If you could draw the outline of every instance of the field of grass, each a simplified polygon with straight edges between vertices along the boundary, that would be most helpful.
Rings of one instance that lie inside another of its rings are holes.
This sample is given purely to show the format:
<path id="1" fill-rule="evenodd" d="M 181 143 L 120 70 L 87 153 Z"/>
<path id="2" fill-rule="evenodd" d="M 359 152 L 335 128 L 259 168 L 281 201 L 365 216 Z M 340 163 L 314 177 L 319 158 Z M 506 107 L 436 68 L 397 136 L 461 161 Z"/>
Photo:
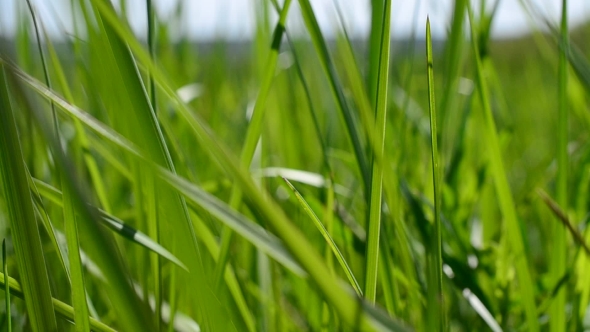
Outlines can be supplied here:
<path id="1" fill-rule="evenodd" d="M 425 331 L 590 331 L 590 114 L 590 67 L 586 26 L 570 30 L 565 16 L 556 25 L 538 26 L 532 36 L 510 41 L 492 41 L 489 35 L 495 12 L 472 8 L 468 0 L 455 0 L 446 40 L 431 40 L 429 22 L 423 22 L 428 34 L 390 43 L 391 0 L 372 0 L 371 35 L 365 40 L 351 40 L 343 24 L 334 38 L 327 38 L 318 25 L 311 0 L 258 1 L 255 39 L 239 45 L 220 40 L 204 45 L 173 36 L 174 16 L 167 22 L 148 10 L 148 36 L 134 36 L 123 16 L 106 0 L 71 1 L 76 27 L 64 41 L 52 41 L 31 4 L 23 1 L 15 38 L 0 45 L 0 236 L 5 239 L 2 250 L 0 329 L 8 331 L 354 331 L 358 330 Z M 299 20 L 306 30 L 291 32 L 289 20 Z"/>

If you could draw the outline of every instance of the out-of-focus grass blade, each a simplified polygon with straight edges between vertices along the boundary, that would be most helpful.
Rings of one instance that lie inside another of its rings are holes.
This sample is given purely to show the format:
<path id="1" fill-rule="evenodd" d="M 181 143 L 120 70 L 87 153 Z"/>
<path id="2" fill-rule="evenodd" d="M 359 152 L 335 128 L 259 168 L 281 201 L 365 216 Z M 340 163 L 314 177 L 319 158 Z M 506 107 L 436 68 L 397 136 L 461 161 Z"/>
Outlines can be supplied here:
<path id="1" fill-rule="evenodd" d="M 5 301 L 6 313 L 5 311 L 7 322 L 7 331 L 12 332 L 12 324 L 11 311 L 10 288 L 7 282 L 4 284 L 5 296 Z M 3 272 L 4 276 L 8 276 L 7 268 L 6 249 L 6 243 L 5 239 L 3 239 L 2 246 L 2 256 Z"/>
<path id="2" fill-rule="evenodd" d="M 546 192 L 539 188 L 537 191 L 538 194 L 549 208 L 563 225 L 570 233 L 575 241 L 583 248 L 586 254 L 590 256 L 590 247 L 585 241 L 583 236 L 572 224 L 564 210 L 560 206 L 557 202 L 552 199 Z"/>
<path id="3" fill-rule="evenodd" d="M 285 30 L 286 19 L 290 8 L 291 0 L 286 0 L 279 14 L 279 19 L 275 27 L 272 39 L 271 48 L 266 64 L 264 76 L 255 104 L 242 149 L 240 159 L 242 167 L 249 168 L 253 158 L 255 150 L 261 135 L 267 98 L 276 72 L 277 62 L 281 44 Z M 218 285 L 222 277 L 228 257 L 232 234 L 230 230 L 224 229 L 222 235 L 220 255 L 214 273 L 215 283 Z M 242 199 L 242 193 L 239 186 L 233 186 L 230 201 L 230 207 L 233 209 L 239 209 Z"/>
<path id="4" fill-rule="evenodd" d="M 48 275 L 43 254 L 40 236 L 33 208 L 33 204 L 27 181 L 25 166 L 17 132 L 16 124 L 9 95 L 8 87 L 4 68 L 0 68 L 0 161 L 4 192 L 16 255 L 20 278 L 23 285 L 23 291 L 28 315 L 32 329 L 37 331 L 48 330 L 57 331 L 56 321 L 52 306 Z"/>
<path id="5" fill-rule="evenodd" d="M 568 206 L 568 142 L 568 98 L 567 94 L 568 66 L 567 62 L 568 42 L 567 7 L 567 0 L 563 0 L 559 43 L 561 46 L 559 50 L 558 73 L 558 121 L 557 158 L 558 170 L 556 182 L 556 196 L 558 205 L 561 206 L 567 210 Z M 553 241 L 550 259 L 550 277 L 554 285 L 557 284 L 566 272 L 567 254 L 567 240 L 565 226 L 555 222 L 552 226 L 552 231 L 551 240 Z M 565 308 L 566 304 L 567 287 L 560 287 L 551 304 L 549 315 L 550 317 L 550 331 L 555 332 L 559 332 L 564 330 L 566 326 Z M 566 227 L 571 225 L 569 223 L 564 223 Z M 543 198 L 547 202 L 547 195 Z"/>
<path id="6" fill-rule="evenodd" d="M 444 306 L 444 302 L 442 288 L 442 235 L 441 224 L 442 184 L 441 180 L 442 170 L 438 149 L 437 128 L 437 122 L 434 87 L 433 62 L 431 31 L 429 18 L 427 18 L 426 27 L 426 48 L 427 70 L 428 92 L 428 100 L 430 117 L 432 160 L 432 166 L 434 197 L 434 226 L 429 238 L 428 271 L 428 301 L 427 305 L 429 330 L 433 331 L 437 330 L 441 331 L 445 331 Z"/>
<path id="7" fill-rule="evenodd" d="M 363 146 L 362 137 L 356 125 L 355 118 L 351 108 L 347 104 L 340 81 L 337 76 L 336 70 L 331 60 L 327 46 L 312 8 L 309 0 L 300 0 L 299 2 L 304 20 L 324 71 L 328 79 L 332 93 L 334 97 L 339 110 L 344 118 L 349 139 L 351 140 L 359 169 L 363 182 L 367 199 L 369 195 L 370 174 L 370 170 L 366 160 L 366 155 Z"/>
<path id="8" fill-rule="evenodd" d="M 20 298 L 24 298 L 24 293 L 23 289 L 21 285 L 17 280 L 2 273 L 0 275 L 0 284 L 5 288 L 9 288 L 11 293 L 12 294 Z M 53 308 L 57 314 L 70 321 L 74 322 L 74 309 L 69 305 L 55 298 L 51 298 Z M 89 318 L 90 326 L 92 331 L 101 332 L 114 332 L 116 331 L 105 324 L 91 317 Z M 45 331 L 45 329 L 41 329 L 40 331 Z"/>
<path id="9" fill-rule="evenodd" d="M 233 268 L 229 265 L 225 270 L 224 275 L 225 281 L 230 292 L 234 298 L 235 303 L 242 316 L 247 329 L 250 332 L 256 331 L 256 325 L 255 318 L 252 314 L 241 290 Z M 219 259 L 219 245 L 213 234 L 211 232 L 206 226 L 203 221 L 193 215 L 193 219 L 195 222 L 195 229 L 199 237 L 210 253 L 214 260 Z"/>
<path id="10" fill-rule="evenodd" d="M 71 295 L 75 316 L 75 329 L 79 332 L 84 332 L 89 330 L 88 316 L 89 316 L 86 294 L 80 257 L 80 250 L 76 220 L 76 216 L 69 189 L 67 185 L 63 185 L 66 178 L 62 177 L 63 197 L 63 208 L 64 226 L 67 240 L 69 267 L 69 272 L 71 284 Z M 50 89 L 51 83 L 44 53 L 41 43 L 41 38 L 36 15 L 30 0 L 26 0 L 33 20 L 37 44 L 43 70 L 45 82 Z M 54 132 L 58 141 L 60 139 L 59 126 L 54 104 L 50 101 L 52 113 Z M 61 149 L 61 145 L 57 148 Z"/>
<path id="11" fill-rule="evenodd" d="M 126 224 L 118 218 L 103 210 L 98 209 L 101 216 L 101 220 L 103 224 L 129 240 L 138 244 L 170 261 L 187 271 L 189 269 L 180 260 L 166 249 L 152 239 L 147 235 Z M 32 180 L 39 191 L 40 195 L 48 199 L 55 204 L 59 206 L 63 206 L 63 199 L 62 194 L 60 191 L 46 183 L 37 179 Z"/>
<path id="12" fill-rule="evenodd" d="M 383 23 L 381 33 L 379 47 L 379 61 L 376 88 L 376 92 L 374 105 L 375 109 L 375 132 L 374 136 L 377 147 L 373 154 L 371 180 L 370 187 L 369 214 L 367 238 L 365 290 L 365 296 L 368 301 L 374 303 L 376 299 L 376 293 L 378 269 L 379 249 L 379 245 L 381 222 L 384 164 L 379 162 L 384 152 L 386 124 L 389 69 L 390 53 L 390 48 L 391 0 L 385 0 L 383 4 L 382 19 Z"/>
<path id="13" fill-rule="evenodd" d="M 362 291 L 352 271 L 348 265 L 345 259 L 327 230 L 306 201 L 292 184 L 286 178 L 282 178 L 285 182 L 292 191 L 303 208 L 307 214 L 313 222 L 322 235 L 343 269 L 351 285 L 358 295 L 362 297 Z"/>
<path id="14" fill-rule="evenodd" d="M 521 293 L 521 299 L 529 329 L 534 332 L 539 330 L 533 285 L 534 285 L 527 259 L 514 202 L 502 160 L 502 155 L 498 135 L 490 104 L 487 85 L 485 80 L 480 56 L 476 31 L 471 5 L 468 5 L 472 49 L 475 56 L 477 83 L 478 90 L 481 103 L 484 109 L 485 125 L 485 136 L 490 152 L 488 157 L 499 203 L 506 227 L 506 234 L 512 250 L 514 252 L 516 272 Z"/>
<path id="15" fill-rule="evenodd" d="M 163 171 L 161 174 L 173 187 L 184 195 L 189 201 L 189 203 L 193 203 L 204 208 L 233 230 L 248 240 L 255 246 L 268 255 L 272 257 L 298 275 L 305 277 L 306 273 L 303 269 L 289 253 L 277 238 L 267 232 L 262 227 L 230 208 L 223 202 L 180 177 L 174 175 L 169 172 Z"/>

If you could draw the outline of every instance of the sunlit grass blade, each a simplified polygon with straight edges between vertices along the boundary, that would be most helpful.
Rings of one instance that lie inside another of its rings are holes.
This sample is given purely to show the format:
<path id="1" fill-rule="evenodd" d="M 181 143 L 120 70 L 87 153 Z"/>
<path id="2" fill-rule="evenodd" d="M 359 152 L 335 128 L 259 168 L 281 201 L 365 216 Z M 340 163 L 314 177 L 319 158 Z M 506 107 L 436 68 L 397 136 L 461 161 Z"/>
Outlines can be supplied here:
<path id="1" fill-rule="evenodd" d="M 429 330 L 436 331 L 434 330 L 445 331 L 445 313 L 442 286 L 442 228 L 441 230 L 442 188 L 443 184 L 441 180 L 442 170 L 438 148 L 438 136 L 436 108 L 434 86 L 432 41 L 431 36 L 430 20 L 427 17 L 426 28 L 426 48 L 428 91 L 428 100 L 430 117 L 432 160 L 432 167 L 434 198 L 434 225 L 433 230 L 430 235 L 429 244 L 427 277 L 428 281 L 428 300 L 427 305 Z"/>
<path id="2" fill-rule="evenodd" d="M 17 280 L 2 273 L 0 276 L 0 283 L 5 289 L 8 288 L 12 294 L 20 298 L 24 298 L 24 293 L 23 289 L 21 285 Z M 69 305 L 55 298 L 51 298 L 52 303 L 55 313 L 70 321 L 74 322 L 74 309 Z M 90 326 L 92 331 L 101 332 L 113 332 L 116 331 L 105 324 L 91 317 L 89 317 Z M 45 331 L 42 328 L 41 331 Z"/>
<path id="3" fill-rule="evenodd" d="M 514 254 L 516 274 L 521 295 L 520 299 L 525 313 L 529 331 L 539 331 L 535 299 L 534 284 L 528 264 L 519 221 L 516 212 L 514 202 L 504 167 L 498 135 L 490 104 L 487 85 L 484 74 L 479 49 L 473 14 L 470 4 L 468 6 L 472 49 L 475 59 L 477 82 L 477 88 L 483 109 L 485 121 L 484 137 L 489 150 L 488 162 L 490 163 L 492 175 L 500 208 L 504 218 L 503 220 L 511 250 Z"/>
<path id="4" fill-rule="evenodd" d="M 568 43 L 567 0 L 562 0 L 562 11 L 560 28 L 558 72 L 558 119 L 557 158 L 558 170 L 556 182 L 556 197 L 558 205 L 567 211 L 568 207 L 568 167 L 569 163 L 568 152 L 568 99 L 567 93 L 568 83 L 568 65 L 567 61 Z M 566 228 L 561 223 L 553 223 L 552 238 L 553 243 L 550 260 L 550 276 L 554 284 L 557 284 L 566 272 L 567 256 L 567 247 Z M 566 318 L 565 311 L 567 291 L 566 287 L 560 287 L 550 307 L 550 331 L 556 332 L 563 331 L 566 326 Z"/>
<path id="5" fill-rule="evenodd" d="M 369 214 L 367 238 L 365 290 L 365 296 L 367 300 L 373 303 L 376 301 L 376 297 L 379 251 L 379 245 L 381 222 L 384 164 L 376 161 L 382 158 L 385 144 L 385 138 L 387 109 L 390 51 L 391 0 L 385 0 L 383 4 L 382 19 L 383 23 L 379 46 L 379 59 L 378 72 L 376 85 L 376 92 L 374 105 L 375 109 L 375 131 L 374 138 L 377 145 L 377 150 L 373 152 L 372 169 L 370 187 Z"/>
<path id="6" fill-rule="evenodd" d="M 56 330 L 57 326 L 51 300 L 51 295 L 39 231 L 34 213 L 32 200 L 26 176 L 25 166 L 19 140 L 4 68 L 0 68 L 0 161 L 4 193 L 12 235 L 23 292 L 31 327 L 35 330 Z"/>
<path id="7" fill-rule="evenodd" d="M 134 242 L 170 261 L 187 271 L 189 269 L 179 259 L 170 252 L 147 235 L 128 225 L 115 216 L 114 216 L 103 210 L 98 209 L 103 224 L 129 240 Z M 63 206 L 63 200 L 62 193 L 55 188 L 37 179 L 32 180 L 39 191 L 40 195 L 44 197 L 59 206 Z"/>
<path id="8" fill-rule="evenodd" d="M 11 309 L 10 288 L 7 282 L 4 284 L 5 298 L 5 312 L 7 323 L 7 331 L 12 332 L 12 324 Z M 8 273 L 6 254 L 6 239 L 3 239 L 2 246 L 2 259 L 3 271 L 3 275 L 7 277 Z"/>
<path id="9" fill-rule="evenodd" d="M 361 288 L 353 274 L 345 259 L 327 230 L 307 202 L 303 197 L 291 183 L 286 178 L 282 178 L 288 186 L 296 197 L 298 201 L 312 221 L 316 227 L 320 232 L 344 271 L 351 285 L 358 295 L 362 297 L 362 292 Z"/>

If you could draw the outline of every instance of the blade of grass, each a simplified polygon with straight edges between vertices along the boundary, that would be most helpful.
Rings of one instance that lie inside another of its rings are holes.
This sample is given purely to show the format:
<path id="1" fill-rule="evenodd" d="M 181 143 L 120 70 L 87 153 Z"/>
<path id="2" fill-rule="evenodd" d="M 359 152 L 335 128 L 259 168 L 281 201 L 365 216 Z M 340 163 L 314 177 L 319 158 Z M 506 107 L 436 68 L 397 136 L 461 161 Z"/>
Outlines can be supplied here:
<path id="1" fill-rule="evenodd" d="M 5 307 L 6 307 L 5 311 L 7 322 L 7 328 L 8 332 L 12 332 L 12 324 L 11 311 L 10 288 L 7 282 L 4 284 L 5 298 Z M 3 239 L 2 246 L 2 253 L 3 275 L 8 276 L 7 268 L 6 249 L 6 239 Z"/>
<path id="2" fill-rule="evenodd" d="M 484 112 L 485 122 L 485 137 L 490 153 L 488 157 L 499 203 L 506 227 L 506 234 L 512 250 L 515 256 L 515 265 L 521 296 L 521 301 L 525 312 L 529 330 L 534 331 L 538 331 L 539 329 L 532 278 L 527 259 L 514 202 L 502 160 L 502 155 L 495 123 L 490 104 L 487 85 L 484 76 L 478 43 L 474 20 L 471 5 L 468 4 L 468 12 L 470 23 L 471 40 L 472 48 L 475 58 L 477 85 L 479 95 Z"/>
<path id="3" fill-rule="evenodd" d="M 267 65 L 261 85 L 254 107 L 251 120 L 249 124 L 240 157 L 241 164 L 245 169 L 249 168 L 253 158 L 255 150 L 261 135 L 267 98 L 275 76 L 279 52 L 285 29 L 286 20 L 289 10 L 291 4 L 291 0 L 286 0 L 282 8 L 279 13 L 279 18 L 272 37 L 271 48 L 270 53 L 266 62 Z M 222 234 L 220 254 L 214 273 L 215 282 L 218 287 L 222 278 L 228 258 L 229 248 L 231 243 L 232 231 L 226 228 Z M 234 209 L 239 209 L 242 199 L 242 192 L 238 186 L 233 186 L 230 198 L 230 207 Z"/>
<path id="4" fill-rule="evenodd" d="M 160 242 L 160 236 L 161 228 L 159 224 L 160 220 L 157 216 L 157 205 L 156 190 L 151 190 L 152 194 L 148 196 L 148 200 L 147 204 L 149 208 L 148 217 L 148 235 L 158 243 Z M 162 279 L 161 263 L 158 255 L 151 255 L 151 262 L 153 282 L 153 289 L 155 297 L 155 311 L 161 313 L 162 299 L 161 279 Z M 155 20 L 154 5 L 152 0 L 146 0 L 147 10 L 148 32 L 148 49 L 153 62 L 155 61 L 156 51 Z M 157 93 L 154 80 L 151 74 L 148 74 L 148 79 L 150 102 L 152 108 L 157 115 Z M 161 331 L 161 314 L 156 321 L 155 331 Z M 148 186 L 154 186 L 153 182 L 148 180 Z"/>
<path id="5" fill-rule="evenodd" d="M 445 331 L 444 302 L 442 288 L 442 243 L 441 214 L 442 184 L 441 179 L 442 169 L 438 149 L 438 138 L 437 121 L 434 85 L 432 43 L 430 21 L 427 17 L 426 28 L 426 48 L 427 70 L 428 92 L 428 105 L 429 105 L 431 137 L 433 186 L 434 192 L 434 231 L 430 234 L 428 266 L 428 300 L 427 305 L 428 315 L 428 329 L 432 331 Z"/>
<path id="6" fill-rule="evenodd" d="M 24 298 L 24 292 L 23 288 L 19 282 L 15 279 L 4 274 L 5 273 L 0 273 L 0 283 L 5 289 L 9 289 L 7 293 L 9 292 L 16 296 L 20 298 Z M 55 298 L 51 298 L 52 303 L 55 313 L 70 321 L 74 321 L 74 309 L 69 305 Z M 105 324 L 91 317 L 90 316 L 89 320 L 92 331 L 101 332 L 114 332 L 116 331 Z M 40 331 L 44 331 L 43 329 Z"/>
<path id="7" fill-rule="evenodd" d="M 9 95 L 4 68 L 0 72 L 0 161 L 4 192 L 17 260 L 17 264 L 23 287 L 24 298 L 32 329 L 37 331 L 48 330 L 57 330 L 56 321 L 52 305 L 48 276 L 43 255 L 40 236 L 33 210 L 33 205 L 26 177 L 25 166 L 17 132 L 16 124 Z"/>
<path id="8" fill-rule="evenodd" d="M 538 194 L 553 213 L 555 216 L 570 233 L 575 241 L 582 247 L 588 256 L 590 256 L 590 247 L 585 241 L 583 236 L 572 224 L 567 215 L 565 211 L 561 208 L 559 204 L 550 197 L 546 192 L 539 188 L 537 191 Z"/>
<path id="9" fill-rule="evenodd" d="M 365 294 L 366 299 L 371 303 L 375 303 L 377 283 L 379 250 L 379 244 L 381 221 L 383 186 L 383 177 L 384 167 L 383 163 L 376 162 L 383 154 L 385 143 L 385 139 L 387 108 L 388 80 L 389 76 L 390 46 L 391 0 L 385 0 L 383 4 L 383 22 L 380 39 L 379 48 L 379 69 L 377 77 L 375 101 L 375 133 L 374 138 L 378 145 L 377 150 L 373 154 L 371 180 L 370 185 L 369 218 L 368 223 L 366 261 Z"/>
<path id="10" fill-rule="evenodd" d="M 556 197 L 558 205 L 567 211 L 568 207 L 568 154 L 567 150 L 568 140 L 568 127 L 567 74 L 568 66 L 567 62 L 568 42 L 567 7 L 567 0 L 562 0 L 562 11 L 560 29 L 560 40 L 558 70 L 558 119 L 557 160 L 558 168 L 556 190 Z M 551 237 L 553 242 L 550 260 L 550 277 L 554 285 L 562 278 L 566 271 L 567 253 L 567 246 L 566 229 L 562 223 L 554 223 Z M 566 287 L 560 287 L 550 307 L 550 331 L 554 332 L 563 331 L 566 326 L 565 308 L 566 304 Z"/>
<path id="11" fill-rule="evenodd" d="M 84 332 L 89 330 L 89 323 L 88 319 L 89 315 L 82 269 L 82 264 L 80 258 L 80 250 L 76 220 L 76 215 L 68 186 L 63 183 L 64 179 L 62 176 L 63 198 L 63 209 L 64 225 L 67 242 L 69 267 L 71 286 L 71 295 L 75 316 L 75 329 L 79 332 Z M 41 38 L 35 12 L 30 0 L 26 0 L 33 21 L 37 44 L 43 70 L 46 85 L 51 89 L 51 83 L 44 53 L 41 43 Z M 54 128 L 54 134 L 58 141 L 60 136 L 56 110 L 52 101 L 50 103 Z"/>
<path id="12" fill-rule="evenodd" d="M 52 130 L 49 126 L 50 121 L 40 108 L 31 106 L 23 91 L 19 81 L 14 76 L 10 76 L 11 90 L 20 102 L 20 106 L 34 114 L 35 123 L 41 131 L 46 142 L 49 142 L 56 163 L 60 168 L 65 179 L 61 184 L 66 184 L 73 193 L 72 200 L 79 218 L 83 225 L 79 229 L 82 234 L 87 252 L 91 253 L 93 259 L 104 273 L 106 280 L 109 280 L 107 289 L 115 309 L 119 316 L 121 324 L 125 329 L 134 330 L 148 330 L 150 325 L 147 304 L 141 302 L 131 287 L 120 256 L 114 247 L 113 239 L 98 226 L 97 213 L 84 203 L 85 194 L 79 186 L 81 181 L 75 180 L 74 169 L 61 151 Z"/>
<path id="13" fill-rule="evenodd" d="M 188 271 L 188 268 L 179 259 L 166 249 L 152 239 L 147 235 L 126 224 L 115 216 L 103 210 L 98 209 L 102 221 L 105 226 L 111 229 L 129 240 L 134 242 L 142 246 L 160 256 L 167 259 L 183 269 Z M 58 206 L 63 206 L 63 197 L 60 191 L 46 183 L 37 179 L 33 179 L 33 183 L 39 191 L 40 195 L 46 198 Z"/>
<path id="14" fill-rule="evenodd" d="M 353 273 L 347 263 L 345 259 L 327 230 L 314 212 L 306 201 L 292 184 L 286 178 L 282 178 L 291 190 L 306 213 L 314 223 L 317 228 L 318 229 L 340 264 L 354 290 L 356 291 L 359 296 L 362 296 L 362 291 Z"/>
<path id="15" fill-rule="evenodd" d="M 338 77 L 333 63 L 330 57 L 327 45 L 320 28 L 309 0 L 300 0 L 299 2 L 303 17 L 323 69 L 329 81 L 331 91 L 336 102 L 339 111 L 342 115 L 344 119 L 348 136 L 352 144 L 354 152 L 364 186 L 366 198 L 369 199 L 370 174 L 370 170 L 366 160 L 366 155 L 363 146 L 362 137 L 356 125 L 355 118 L 351 108 L 347 104 L 343 91 L 342 85 Z"/>

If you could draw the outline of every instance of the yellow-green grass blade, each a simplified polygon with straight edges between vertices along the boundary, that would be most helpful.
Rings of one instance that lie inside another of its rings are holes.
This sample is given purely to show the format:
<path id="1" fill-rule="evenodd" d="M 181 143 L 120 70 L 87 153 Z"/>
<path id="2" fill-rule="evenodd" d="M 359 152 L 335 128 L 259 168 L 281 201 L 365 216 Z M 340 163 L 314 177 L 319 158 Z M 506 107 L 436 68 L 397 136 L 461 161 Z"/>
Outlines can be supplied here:
<path id="1" fill-rule="evenodd" d="M 556 198 L 558 205 L 567 211 L 569 206 L 568 201 L 568 169 L 569 165 L 568 150 L 568 112 L 568 66 L 567 62 L 568 42 L 567 0 L 562 0 L 562 11 L 560 28 L 558 72 L 558 101 L 557 160 L 558 170 L 556 182 Z M 550 276 L 553 284 L 557 285 L 566 272 L 567 254 L 567 248 L 566 227 L 561 223 L 553 223 L 551 240 L 553 241 L 550 260 Z M 566 317 L 565 312 L 567 292 L 567 287 L 560 287 L 551 304 L 549 313 L 550 321 L 550 331 L 554 332 L 563 331 L 566 327 Z"/>
<path id="2" fill-rule="evenodd" d="M 365 295 L 366 299 L 374 304 L 376 300 L 377 279 L 378 273 L 379 246 L 381 223 L 384 164 L 377 161 L 383 154 L 385 143 L 388 86 L 389 76 L 390 46 L 391 0 L 384 0 L 382 13 L 383 15 L 382 22 L 383 22 L 380 39 L 379 50 L 379 64 L 376 87 L 376 92 L 374 105 L 375 109 L 375 132 L 374 136 L 377 147 L 373 154 L 371 180 L 370 186 L 369 217 L 368 223 L 366 260 Z"/>
<path id="3" fill-rule="evenodd" d="M 129 240 L 134 242 L 170 261 L 183 269 L 188 271 L 188 268 L 174 255 L 147 235 L 128 225 L 115 216 L 101 209 L 97 209 L 101 217 L 101 220 L 105 226 L 111 229 Z M 59 206 L 63 206 L 63 201 L 62 192 L 44 182 L 37 179 L 33 179 L 34 184 L 39 191 L 40 195 L 44 197 L 53 203 Z"/>
<path id="4" fill-rule="evenodd" d="M 246 137 L 241 151 L 240 160 L 242 167 L 249 168 L 262 132 L 266 103 L 276 72 L 277 62 L 281 44 L 285 30 L 286 19 L 291 4 L 291 0 L 286 0 L 282 8 L 279 13 L 279 18 L 274 30 L 270 47 L 271 49 L 268 57 L 262 83 L 255 103 L 251 119 L 246 133 Z M 228 257 L 229 249 L 231 242 L 231 231 L 225 228 L 222 234 L 220 256 L 215 269 L 214 276 L 215 283 L 218 285 L 222 277 Z M 242 199 L 242 193 L 238 186 L 233 186 L 230 201 L 230 205 L 232 209 L 239 209 Z"/>
<path id="5" fill-rule="evenodd" d="M 25 166 L 19 140 L 4 68 L 0 72 L 0 161 L 4 193 L 17 260 L 17 264 L 23 288 L 23 293 L 31 328 L 36 331 L 51 330 L 56 330 L 57 326 L 52 303 L 47 270 L 45 264 L 39 231 L 34 213 L 31 195 L 28 185 Z"/>
<path id="6" fill-rule="evenodd" d="M 24 292 L 23 288 L 19 282 L 15 279 L 3 273 L 0 276 L 0 283 L 5 289 L 9 289 L 10 293 L 20 298 L 24 298 Z M 68 320 L 74 322 L 74 311 L 73 307 L 55 298 L 51 298 L 52 303 L 53 307 L 55 313 Z M 114 332 L 115 330 L 107 325 L 91 317 L 89 317 L 90 326 L 92 331 L 101 332 Z M 45 331 L 45 329 L 41 329 L 41 331 Z"/>
<path id="7" fill-rule="evenodd" d="M 444 314 L 445 316 L 444 302 L 442 288 L 442 236 L 441 221 L 442 187 L 443 183 L 441 182 L 442 168 L 438 148 L 438 140 L 437 119 L 435 103 L 433 59 L 431 30 L 429 18 L 427 18 L 426 27 L 426 50 L 427 70 L 428 92 L 428 100 L 430 117 L 432 160 L 432 166 L 434 197 L 434 226 L 429 238 L 428 269 L 428 301 L 427 305 L 428 317 L 428 329 L 433 331 L 437 330 L 442 331 L 446 330 Z"/>
<path id="8" fill-rule="evenodd" d="M 4 284 L 5 298 L 5 308 L 6 306 L 5 312 L 7 323 L 7 331 L 12 332 L 12 324 L 11 309 L 10 288 L 7 282 Z M 7 268 L 6 249 L 6 239 L 3 239 L 2 246 L 2 257 L 3 271 L 2 271 L 4 276 L 8 276 Z"/>
<path id="9" fill-rule="evenodd" d="M 516 274 L 521 295 L 520 299 L 526 316 L 526 322 L 530 331 L 539 331 L 535 298 L 534 285 L 529 266 L 514 202 L 504 167 L 498 135 L 490 104 L 487 85 L 484 75 L 479 49 L 473 13 L 470 5 L 468 5 L 472 49 L 475 59 L 478 92 L 484 112 L 485 125 L 484 134 L 489 150 L 489 162 L 498 200 L 504 218 L 505 230 L 511 250 L 514 254 Z"/>
<path id="10" fill-rule="evenodd" d="M 362 292 L 361 288 L 353 274 L 344 257 L 328 231 L 304 198 L 290 182 L 286 178 L 282 178 L 291 190 L 306 213 L 324 238 L 328 246 L 338 261 L 346 275 L 353 289 L 357 292 L 358 296 L 362 296 Z"/>

